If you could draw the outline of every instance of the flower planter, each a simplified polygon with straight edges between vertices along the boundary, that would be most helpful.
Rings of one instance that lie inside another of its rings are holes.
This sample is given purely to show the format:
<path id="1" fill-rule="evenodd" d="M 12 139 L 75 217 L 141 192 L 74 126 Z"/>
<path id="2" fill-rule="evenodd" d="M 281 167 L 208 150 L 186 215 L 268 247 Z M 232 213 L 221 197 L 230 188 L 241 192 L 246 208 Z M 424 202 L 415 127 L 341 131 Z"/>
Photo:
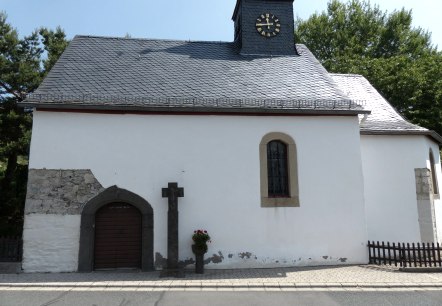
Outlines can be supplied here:
<path id="1" fill-rule="evenodd" d="M 207 251 L 207 245 L 202 246 L 198 246 L 194 244 L 193 246 L 192 244 L 192 250 L 195 255 L 195 273 L 198 274 L 203 274 L 204 272 L 204 255 Z"/>
<path id="2" fill-rule="evenodd" d="M 210 239 L 211 239 L 207 231 L 203 230 L 199 229 L 201 230 L 195 230 L 192 239 L 194 243 L 192 246 L 192 250 L 195 255 L 196 260 L 195 263 L 195 273 L 199 274 L 203 274 L 204 272 L 204 255 L 207 251 L 208 249 L 207 242 L 211 243 Z"/>

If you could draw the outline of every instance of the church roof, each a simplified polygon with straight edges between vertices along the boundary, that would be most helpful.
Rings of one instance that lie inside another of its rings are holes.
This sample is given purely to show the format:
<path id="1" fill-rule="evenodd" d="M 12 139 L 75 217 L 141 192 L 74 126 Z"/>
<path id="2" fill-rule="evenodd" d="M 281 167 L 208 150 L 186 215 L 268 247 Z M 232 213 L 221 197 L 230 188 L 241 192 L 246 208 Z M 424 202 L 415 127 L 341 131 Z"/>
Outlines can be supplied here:
<path id="1" fill-rule="evenodd" d="M 365 109 L 371 110 L 371 113 L 365 118 L 361 118 L 361 134 L 369 134 L 373 135 L 380 134 L 421 134 L 430 136 L 440 143 L 442 143 L 442 137 L 435 132 L 411 123 L 399 114 L 395 109 L 369 82 L 366 78 L 360 75 L 350 74 L 329 74 L 338 85 L 343 92 L 351 99 L 361 101 Z"/>
<path id="2" fill-rule="evenodd" d="M 246 56 L 238 54 L 234 43 L 222 42 L 199 42 L 121 38 L 86 36 L 76 36 L 37 90 L 22 103 L 25 107 L 87 109 L 137 111 L 175 111 L 296 113 L 359 114 L 369 112 L 352 100 L 344 93 L 307 48 L 303 45 L 296 45 L 300 55 L 286 56 Z"/>

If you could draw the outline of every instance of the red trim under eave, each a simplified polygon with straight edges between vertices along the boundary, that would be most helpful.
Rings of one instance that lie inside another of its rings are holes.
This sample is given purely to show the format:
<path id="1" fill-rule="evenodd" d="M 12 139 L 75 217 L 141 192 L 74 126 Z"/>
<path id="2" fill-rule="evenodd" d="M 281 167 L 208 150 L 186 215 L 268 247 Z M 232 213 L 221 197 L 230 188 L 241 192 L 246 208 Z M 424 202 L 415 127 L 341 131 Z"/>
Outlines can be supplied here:
<path id="1" fill-rule="evenodd" d="M 319 114 L 283 113 L 257 113 L 249 112 L 251 113 L 243 112 L 239 113 L 227 112 L 178 112 L 156 111 L 131 111 L 109 110 L 71 109 L 58 109 L 36 108 L 36 111 L 45 112 L 52 112 L 75 113 L 105 114 L 118 114 L 149 115 L 177 115 L 208 116 L 206 115 L 215 116 L 287 116 L 291 117 L 294 116 L 334 116 L 332 117 L 341 116 L 349 117 L 353 116 L 357 116 L 357 114 L 325 114 L 317 113 Z"/>

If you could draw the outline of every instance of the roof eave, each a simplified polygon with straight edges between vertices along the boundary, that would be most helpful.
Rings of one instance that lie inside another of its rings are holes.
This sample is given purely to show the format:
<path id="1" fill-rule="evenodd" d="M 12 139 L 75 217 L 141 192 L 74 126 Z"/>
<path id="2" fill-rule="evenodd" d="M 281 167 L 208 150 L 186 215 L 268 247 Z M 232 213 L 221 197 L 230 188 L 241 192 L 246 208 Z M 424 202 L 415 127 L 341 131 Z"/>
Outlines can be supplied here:
<path id="1" fill-rule="evenodd" d="M 150 106 L 128 105 L 102 105 L 87 104 L 45 103 L 39 103 L 28 101 L 19 103 L 19 106 L 26 108 L 33 108 L 47 110 L 62 110 L 107 111 L 130 112 L 147 112 L 190 113 L 215 113 L 260 114 L 287 114 L 318 115 L 350 115 L 369 114 L 370 110 L 358 109 L 331 109 L 309 108 L 298 108 L 294 109 L 286 108 L 263 108 L 241 107 L 232 107 L 228 108 L 216 107 L 208 107 L 200 106 L 196 107 L 184 106 Z"/>
<path id="2" fill-rule="evenodd" d="M 360 135 L 422 135 L 427 136 L 431 138 L 440 145 L 442 145 L 442 136 L 440 135 L 436 132 L 432 130 L 386 130 L 388 129 L 380 130 L 362 129 L 360 133 L 362 134 Z"/>

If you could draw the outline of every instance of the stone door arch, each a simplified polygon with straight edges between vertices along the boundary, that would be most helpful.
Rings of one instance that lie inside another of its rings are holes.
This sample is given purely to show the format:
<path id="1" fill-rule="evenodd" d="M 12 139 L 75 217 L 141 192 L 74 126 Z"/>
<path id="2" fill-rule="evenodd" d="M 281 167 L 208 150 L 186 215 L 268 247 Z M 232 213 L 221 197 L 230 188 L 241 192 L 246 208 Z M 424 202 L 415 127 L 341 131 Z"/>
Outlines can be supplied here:
<path id="1" fill-rule="evenodd" d="M 107 189 L 92 199 L 84 206 L 81 217 L 80 242 L 78 272 L 91 272 L 94 267 L 95 223 L 95 216 L 97 211 L 101 208 L 111 203 L 126 203 L 131 205 L 138 209 L 142 215 L 141 238 L 141 267 L 142 271 L 154 271 L 153 250 L 153 210 L 150 204 L 145 200 L 139 196 L 129 191 L 114 186 Z"/>

